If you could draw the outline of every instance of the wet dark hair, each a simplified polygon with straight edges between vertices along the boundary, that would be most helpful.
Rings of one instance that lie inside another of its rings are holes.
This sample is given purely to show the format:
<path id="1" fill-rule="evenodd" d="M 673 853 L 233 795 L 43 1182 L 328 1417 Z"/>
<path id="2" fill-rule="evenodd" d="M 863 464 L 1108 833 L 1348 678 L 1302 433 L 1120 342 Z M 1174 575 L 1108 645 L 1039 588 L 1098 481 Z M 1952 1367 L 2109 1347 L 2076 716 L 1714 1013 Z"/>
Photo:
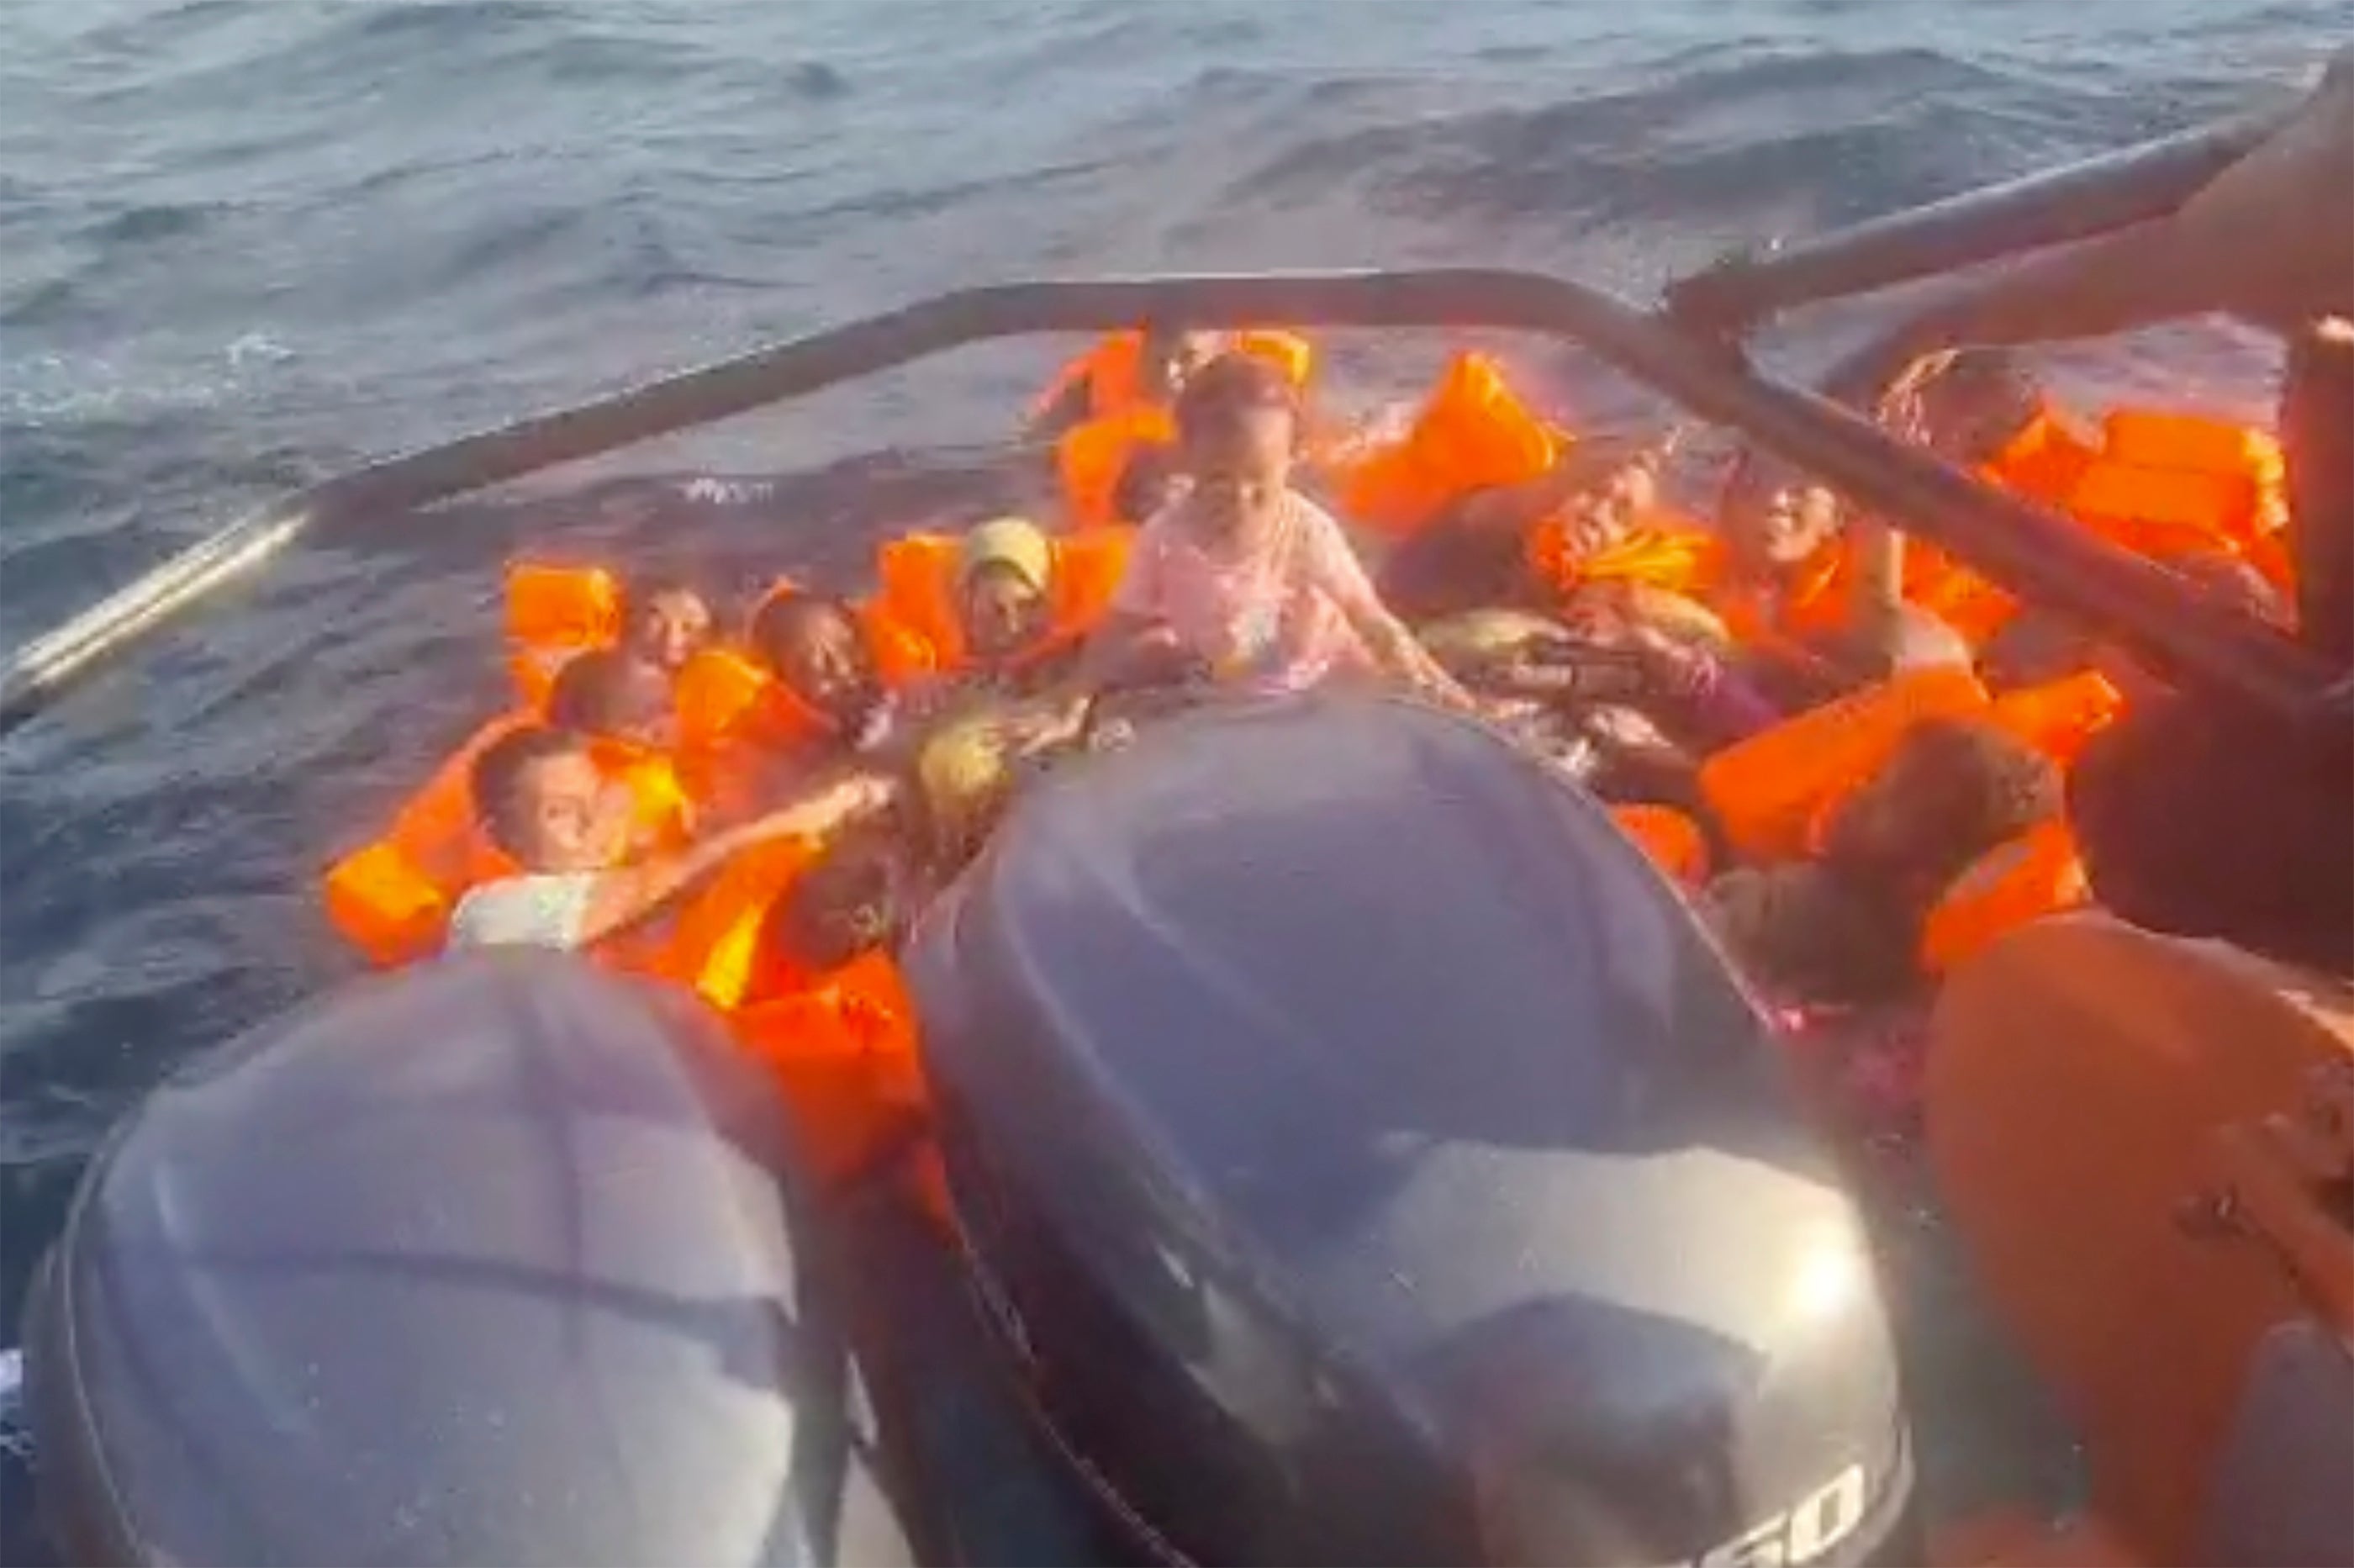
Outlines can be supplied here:
<path id="1" fill-rule="evenodd" d="M 1944 887 L 1986 853 L 2031 828 L 2058 816 L 2063 808 L 2063 776 L 2053 760 L 1993 723 L 1976 718 L 1925 719 L 1908 730 L 1868 790 L 1901 768 L 1912 791 L 1890 805 L 1903 819 L 1897 842 L 1861 852 L 1835 818 L 1824 858 L 1838 870 L 1887 885 L 1927 891 Z"/>
<path id="2" fill-rule="evenodd" d="M 814 617 L 838 616 L 855 630 L 860 624 L 855 609 L 847 599 L 830 594 L 797 590 L 771 595 L 756 609 L 747 633 L 747 644 L 758 662 L 775 673 L 784 666 L 780 655 L 797 629 Z"/>
<path id="3" fill-rule="evenodd" d="M 552 758 L 585 753 L 585 741 L 571 731 L 551 726 L 525 726 L 499 737 L 475 757 L 469 769 L 469 789 L 477 819 L 493 843 L 505 853 L 515 853 L 511 832 L 521 779 L 528 769 Z"/>
<path id="4" fill-rule="evenodd" d="M 716 608 L 716 600 L 702 584 L 684 575 L 663 575 L 651 577 L 624 586 L 621 599 L 623 624 L 633 624 L 646 609 L 661 599 L 673 597 L 693 597 L 709 609 Z"/>
<path id="5" fill-rule="evenodd" d="M 1262 355 L 1230 351 L 1210 361 L 1187 382 L 1175 403 L 1174 417 L 1181 444 L 1232 439 L 1253 414 L 1279 410 L 1296 418 L 1299 411 L 1297 392 L 1281 368 Z"/>
<path id="6" fill-rule="evenodd" d="M 550 690 L 546 711 L 550 726 L 588 735 L 617 736 L 631 732 L 660 714 L 638 711 L 633 699 L 663 691 L 659 676 L 632 653 L 620 648 L 603 648 L 578 653 L 563 664 Z"/>

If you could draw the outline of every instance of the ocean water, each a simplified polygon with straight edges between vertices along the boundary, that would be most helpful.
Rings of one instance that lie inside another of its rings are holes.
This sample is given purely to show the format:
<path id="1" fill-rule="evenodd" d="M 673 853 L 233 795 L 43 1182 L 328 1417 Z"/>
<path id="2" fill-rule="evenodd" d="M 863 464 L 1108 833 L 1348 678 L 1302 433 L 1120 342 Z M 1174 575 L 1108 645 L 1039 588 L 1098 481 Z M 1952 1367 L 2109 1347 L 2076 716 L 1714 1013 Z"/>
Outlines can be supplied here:
<path id="1" fill-rule="evenodd" d="M 2265 102 L 2347 32 L 2335 0 L 1655 0 L 1642 7 L 1567 0 L 14 0 L 0 8 L 0 645 L 28 638 L 253 503 L 347 465 L 966 282 L 1047 273 L 1479 261 L 1554 269 L 1637 295 L 1733 245 L 1870 216 Z M 490 609 L 503 556 L 554 537 L 692 566 L 843 567 L 881 530 L 983 503 L 996 482 L 971 471 L 1055 361 L 1036 344 L 963 354 L 640 455 L 629 468 L 769 475 L 761 507 L 695 509 L 669 490 L 557 480 L 517 498 L 398 518 L 287 560 L 255 589 L 0 747 L 0 1340 L 93 1139 L 170 1064 L 349 972 L 313 905 L 313 878 L 497 698 Z M 2062 379 L 2232 408 L 2260 397 L 2268 364 L 2248 341 L 2201 328 L 2072 356 Z M 1341 381 L 1371 398 L 1429 374 L 1438 344 L 1341 344 Z M 1929 1357 L 1925 1379 L 1953 1383 L 1980 1478 L 2005 1443 L 1960 1356 Z M 1526 348 L 1530 376 L 1572 405 L 1617 397 L 1570 360 Z M 1851 311 L 1778 341 L 1790 364 L 1818 359 Z"/>

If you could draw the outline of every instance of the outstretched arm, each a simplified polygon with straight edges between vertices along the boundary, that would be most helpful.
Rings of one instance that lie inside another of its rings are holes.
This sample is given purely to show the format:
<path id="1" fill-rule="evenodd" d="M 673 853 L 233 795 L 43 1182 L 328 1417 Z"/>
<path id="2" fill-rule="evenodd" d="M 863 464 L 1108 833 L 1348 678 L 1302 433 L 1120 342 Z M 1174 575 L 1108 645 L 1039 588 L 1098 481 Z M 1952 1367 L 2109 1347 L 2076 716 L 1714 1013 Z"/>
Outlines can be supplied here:
<path id="1" fill-rule="evenodd" d="M 712 836 L 679 853 L 646 859 L 600 874 L 585 907 L 581 940 L 590 944 L 641 920 L 704 879 L 740 852 L 755 844 L 780 838 L 828 836 L 852 821 L 888 806 L 896 793 L 886 780 L 870 774 L 842 778 L 748 823 Z"/>
<path id="2" fill-rule="evenodd" d="M 2354 310 L 2354 48 L 2339 53 L 2319 88 L 2281 114 L 2272 134 L 2167 217 L 2022 264 L 1984 285 L 1931 305 L 1850 359 L 1834 377 L 1834 391 L 1868 397 L 1927 353 L 1967 344 L 2024 344 L 2105 335 L 2204 313 L 2232 313 L 2285 329 L 2314 317 Z"/>
<path id="3" fill-rule="evenodd" d="M 1469 712 L 1480 712 L 1479 702 L 1427 652 L 1406 626 L 1385 606 L 1338 524 L 1329 514 L 1302 502 L 1300 523 L 1306 533 L 1304 543 L 1306 567 L 1314 588 L 1331 600 L 1381 669 L 1433 701 Z"/>

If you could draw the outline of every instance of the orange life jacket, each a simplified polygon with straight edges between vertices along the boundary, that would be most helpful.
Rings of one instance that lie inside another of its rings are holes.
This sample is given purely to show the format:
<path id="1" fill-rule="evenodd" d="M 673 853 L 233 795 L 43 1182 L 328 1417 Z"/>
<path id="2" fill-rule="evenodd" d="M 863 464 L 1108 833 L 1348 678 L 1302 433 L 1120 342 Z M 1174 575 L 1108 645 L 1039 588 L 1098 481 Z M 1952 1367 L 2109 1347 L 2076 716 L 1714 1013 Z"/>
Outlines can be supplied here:
<path id="1" fill-rule="evenodd" d="M 1706 880 L 1711 871 L 1708 845 L 1702 829 L 1689 815 L 1662 805 L 1638 803 L 1611 806 L 1608 810 L 1619 827 L 1669 878 L 1685 887 L 1697 887 Z"/>
<path id="2" fill-rule="evenodd" d="M 955 589 L 961 542 L 954 535 L 916 533 L 887 541 L 878 554 L 876 612 L 928 644 L 930 667 L 941 673 L 960 672 L 970 662 Z M 1022 658 L 1026 661 L 1059 652 L 1091 632 L 1106 614 L 1126 570 L 1134 531 L 1124 527 L 1104 527 L 1083 535 L 1051 537 L 1050 620 L 1047 631 Z"/>
<path id="3" fill-rule="evenodd" d="M 1766 654 L 1780 647 L 1798 647 L 1837 634 L 1848 622 L 1845 547 L 1836 539 L 1817 551 L 1813 556 L 1783 573 L 1779 581 L 1771 588 L 1728 573 L 1719 578 L 1711 604 L 1738 645 Z"/>
<path id="4" fill-rule="evenodd" d="M 678 777 L 692 799 L 725 815 L 748 782 L 758 759 L 822 741 L 833 734 L 833 723 L 743 652 L 715 645 L 697 652 L 681 671 L 675 682 Z M 896 691 L 934 668 L 930 646 L 921 635 L 870 605 L 856 611 L 886 691 Z M 761 608 L 781 595 L 803 591 L 789 578 L 779 578 L 758 602 Z"/>
<path id="5" fill-rule="evenodd" d="M 2064 765 L 2072 763 L 2088 739 L 2119 715 L 2124 706 L 2124 696 L 2107 678 L 2094 671 L 2084 671 L 2052 681 L 2005 692 L 1991 702 L 1988 716 L 2022 740 Z"/>
<path id="6" fill-rule="evenodd" d="M 1523 552 L 1532 573 L 1563 597 L 1587 584 L 1615 581 L 1638 583 L 1696 599 L 1704 599 L 1713 589 L 1724 567 L 1725 553 L 1722 542 L 1691 524 L 1669 516 L 1655 525 L 1640 527 L 1602 551 L 1584 555 L 1571 543 L 1567 518 L 1557 515 L 1543 518 L 1529 533 Z"/>
<path id="7" fill-rule="evenodd" d="M 1702 763 L 1698 786 L 1733 847 L 1744 857 L 1768 862 L 1798 858 L 1806 853 L 1826 805 L 1872 775 L 1887 761 L 1910 726 L 1924 719 L 1976 713 L 1986 708 L 1989 697 L 1970 671 L 1937 666 L 1910 671 L 1805 713 L 1719 751 Z"/>
<path id="8" fill-rule="evenodd" d="M 1084 530 L 1121 524 L 1140 524 L 1146 519 L 1117 516 L 1116 496 L 1130 463 L 1140 449 L 1171 446 L 1175 439 L 1173 420 L 1164 409 L 1141 405 L 1096 418 L 1067 430 L 1056 443 L 1056 461 L 1067 513 L 1073 527 Z"/>
<path id="9" fill-rule="evenodd" d="M 787 895 L 819 848 L 811 841 L 778 841 L 738 854 L 680 914 L 661 969 L 726 1013 L 736 1038 L 775 1075 L 808 1158 L 822 1181 L 854 1177 L 904 1147 L 925 1125 L 926 1102 L 915 1044 L 913 1007 L 888 955 L 870 952 L 823 976 L 789 972 L 760 948 L 760 931 L 776 902 Z"/>
<path id="10" fill-rule="evenodd" d="M 2209 417 L 2126 408 L 2106 415 L 2098 444 L 2084 441 L 2048 410 L 1981 471 L 1993 482 L 2046 504 L 2121 547 L 2159 561 L 2180 555 L 2227 552 L 2245 557 L 2277 588 L 2286 588 L 2291 567 L 2279 534 L 2285 517 L 2285 461 L 2277 440 L 2264 432 Z M 1947 617 L 1968 633 L 2015 612 L 2016 601 L 1981 583 L 1981 595 L 1970 608 Z"/>
<path id="11" fill-rule="evenodd" d="M 385 835 L 334 862 L 323 877 L 323 896 L 332 926 L 374 963 L 389 968 L 429 956 L 440 948 L 451 912 L 465 892 L 479 884 L 520 874 L 521 869 L 482 832 L 470 788 L 472 765 L 482 751 L 503 736 L 535 720 L 528 715 L 508 715 L 485 725 L 455 751 L 401 808 Z M 632 848 L 639 853 L 668 853 L 684 847 L 693 828 L 693 811 L 667 758 L 624 742 L 596 740 L 589 752 L 607 779 L 629 789 L 633 811 Z"/>
<path id="12" fill-rule="evenodd" d="M 822 977 L 799 977 L 745 1003 L 733 1017 L 736 1035 L 774 1075 L 801 1138 L 801 1150 L 822 1182 L 843 1182 L 870 1172 L 927 1137 L 929 1107 L 917 1051 L 914 1005 L 890 957 L 875 951 Z"/>
<path id="13" fill-rule="evenodd" d="M 612 645 L 622 635 L 623 595 L 620 580 L 603 567 L 557 566 L 525 561 L 510 565 L 505 577 L 505 625 L 510 667 L 521 703 L 535 711 L 544 709 L 557 673 L 571 658 L 582 652 Z"/>
<path id="14" fill-rule="evenodd" d="M 2120 408 L 2105 418 L 2101 451 L 2065 496 L 2064 508 L 2097 531 L 2140 553 L 2159 556 L 2203 548 L 2240 548 L 2275 527 L 2286 467 L 2278 440 L 2257 429 L 2199 415 Z"/>
<path id="15" fill-rule="evenodd" d="M 2043 823 L 1981 857 L 1948 888 L 1925 921 L 1920 951 L 1924 969 L 1941 977 L 2011 930 L 2034 919 L 2083 905 L 2090 899 L 2089 886 L 2073 837 L 2063 821 Z"/>
<path id="16" fill-rule="evenodd" d="M 1032 407 L 1033 418 L 1051 410 L 1075 387 L 1085 386 L 1087 397 L 1087 414 L 1091 418 L 1119 414 L 1153 402 L 1143 392 L 1140 375 L 1146 334 L 1139 329 L 1110 334 L 1082 355 L 1066 364 Z M 1313 348 L 1303 339 L 1288 332 L 1257 329 L 1233 334 L 1226 344 L 1227 350 L 1258 355 L 1279 366 L 1295 387 L 1304 387 L 1313 369 Z"/>
<path id="17" fill-rule="evenodd" d="M 1459 353 L 1451 359 L 1405 438 L 1367 453 L 1339 477 L 1342 513 L 1352 521 L 1394 538 L 1418 531 L 1460 498 L 1479 489 L 1525 482 L 1551 471 L 1565 443 L 1560 435 L 1532 412 L 1510 387 L 1497 361 L 1479 353 Z"/>
<path id="18" fill-rule="evenodd" d="M 2098 446 L 2079 433 L 2061 410 L 2047 401 L 2041 403 L 2033 418 L 1980 469 L 1982 477 L 2009 491 L 2059 504 L 2099 455 Z"/>
<path id="19" fill-rule="evenodd" d="M 1815 646 L 1839 637 L 1851 624 L 1857 566 L 1853 545 L 1843 536 L 1828 541 L 1810 558 L 1786 571 L 1771 591 L 1734 575 L 1724 556 L 1716 557 L 1713 606 L 1741 643 L 1764 649 L 1781 643 Z M 1982 631 L 2008 617 L 2007 608 L 1989 617 L 1990 603 L 1980 597 L 1999 591 L 1924 541 L 1906 537 L 1901 593 L 1904 602 L 1940 616 L 1975 647 Z"/>
<path id="20" fill-rule="evenodd" d="M 789 891 L 820 850 L 817 842 L 803 837 L 756 842 L 730 858 L 704 887 L 683 901 L 671 926 L 668 942 L 658 965 L 661 974 L 692 990 L 722 1012 L 734 1012 L 752 994 L 759 967 L 758 938 L 766 912 Z"/>

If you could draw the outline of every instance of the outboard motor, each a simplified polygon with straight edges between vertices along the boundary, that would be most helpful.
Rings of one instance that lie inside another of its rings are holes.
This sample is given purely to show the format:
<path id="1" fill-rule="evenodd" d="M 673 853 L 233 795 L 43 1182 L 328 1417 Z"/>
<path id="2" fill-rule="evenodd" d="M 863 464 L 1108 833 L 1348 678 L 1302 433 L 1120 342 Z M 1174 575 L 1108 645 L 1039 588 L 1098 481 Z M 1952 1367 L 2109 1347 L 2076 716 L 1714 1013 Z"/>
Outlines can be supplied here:
<path id="1" fill-rule="evenodd" d="M 1807 1565 L 1918 1561 L 1909 1440 L 1888 1329 L 1855 1207 L 1806 1123 L 1763 1022 L 1684 906 L 1595 802 L 1474 723 L 1374 697 L 1319 697 L 1189 715 L 1039 788 L 919 932 L 911 957 L 958 1218 L 1006 1353 L 1067 1461 L 1165 1558 L 1226 1563 Z"/>
<path id="2" fill-rule="evenodd" d="M 71 1562 L 96 1563 L 889 1563 L 916 1560 L 866 1457 L 875 1446 L 840 1313 L 795 1186 L 774 1091 L 693 1002 L 561 956 L 519 954 L 441 962 L 365 986 L 206 1057 L 154 1094 L 96 1159 L 36 1288 L 29 1322 L 28 1387 L 45 1520 Z"/>

